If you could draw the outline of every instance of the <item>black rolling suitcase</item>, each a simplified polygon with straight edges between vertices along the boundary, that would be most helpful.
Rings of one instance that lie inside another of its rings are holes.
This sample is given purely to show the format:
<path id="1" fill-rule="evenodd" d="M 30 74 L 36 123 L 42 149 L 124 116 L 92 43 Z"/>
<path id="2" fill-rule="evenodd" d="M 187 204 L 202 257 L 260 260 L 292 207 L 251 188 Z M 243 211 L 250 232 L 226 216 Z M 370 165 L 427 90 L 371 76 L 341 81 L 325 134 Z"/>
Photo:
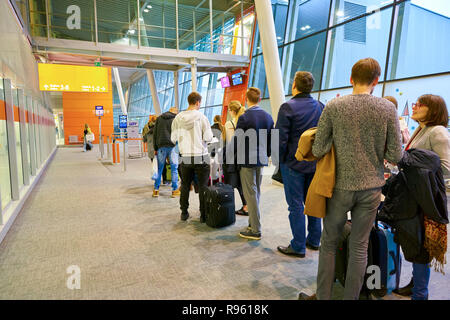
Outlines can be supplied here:
<path id="1" fill-rule="evenodd" d="M 338 247 L 335 260 L 335 279 L 339 281 L 342 286 L 345 286 L 346 277 L 349 258 L 349 238 L 351 231 L 352 226 L 351 221 L 347 221 L 344 227 L 344 230 L 338 243 Z M 363 286 L 360 295 L 360 299 L 368 299 L 370 294 L 370 290 L 366 287 L 367 280 L 370 275 L 366 273 L 364 279 Z M 373 265 L 372 254 L 372 245 L 369 240 L 368 253 L 368 266 Z"/>
<path id="2" fill-rule="evenodd" d="M 368 249 L 368 262 L 367 267 L 374 265 L 380 267 L 381 283 L 381 288 L 372 290 L 367 287 L 367 278 L 373 274 L 366 272 L 362 289 L 360 294 L 368 297 L 370 293 L 378 297 L 382 297 L 390 293 L 394 290 L 399 288 L 399 284 L 401 272 L 401 258 L 399 245 L 393 241 L 394 235 L 390 227 L 382 222 L 376 221 L 370 233 Z M 340 239 L 336 256 L 335 277 L 344 287 L 348 263 L 349 252 L 348 245 L 349 236 L 351 231 L 351 223 L 349 220 L 344 227 L 344 231 Z"/>
<path id="3" fill-rule="evenodd" d="M 206 224 L 213 228 L 220 228 L 228 226 L 235 223 L 235 207 L 234 190 L 231 185 L 225 184 L 220 181 L 214 185 L 205 188 L 205 194 Z"/>

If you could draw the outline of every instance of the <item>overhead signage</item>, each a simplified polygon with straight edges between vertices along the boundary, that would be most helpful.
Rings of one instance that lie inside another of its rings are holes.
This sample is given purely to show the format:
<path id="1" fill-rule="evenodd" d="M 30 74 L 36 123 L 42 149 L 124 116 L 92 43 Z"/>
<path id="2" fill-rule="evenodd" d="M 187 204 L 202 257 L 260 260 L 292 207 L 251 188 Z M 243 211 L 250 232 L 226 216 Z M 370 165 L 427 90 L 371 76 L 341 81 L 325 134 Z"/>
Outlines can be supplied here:
<path id="1" fill-rule="evenodd" d="M 38 63 L 39 77 L 39 86 L 41 91 L 56 91 L 79 92 L 91 92 L 104 93 L 109 91 L 108 80 L 108 69 L 103 67 L 81 66 Z"/>

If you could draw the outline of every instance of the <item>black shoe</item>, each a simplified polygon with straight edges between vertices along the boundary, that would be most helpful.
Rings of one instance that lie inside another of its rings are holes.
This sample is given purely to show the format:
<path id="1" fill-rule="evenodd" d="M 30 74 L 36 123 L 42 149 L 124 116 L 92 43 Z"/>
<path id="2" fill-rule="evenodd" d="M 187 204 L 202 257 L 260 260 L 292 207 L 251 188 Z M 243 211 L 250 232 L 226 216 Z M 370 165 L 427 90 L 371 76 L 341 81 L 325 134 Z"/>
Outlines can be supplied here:
<path id="1" fill-rule="evenodd" d="M 316 294 L 311 295 L 311 296 L 306 294 L 302 292 L 300 292 L 298 296 L 298 300 L 317 300 L 317 298 Z"/>
<path id="2" fill-rule="evenodd" d="M 318 246 L 314 246 L 308 243 L 306 243 L 306 248 L 307 248 L 313 251 L 318 251 L 320 247 Z"/>
<path id="3" fill-rule="evenodd" d="M 413 281 L 413 279 L 412 278 L 410 282 L 407 286 L 394 290 L 393 291 L 393 292 L 402 296 L 411 296 L 412 294 L 412 290 L 414 286 Z"/>
<path id="4" fill-rule="evenodd" d="M 290 245 L 287 247 L 279 246 L 277 247 L 278 251 L 286 255 L 293 256 L 301 258 L 304 258 L 305 256 L 305 254 L 303 254 L 296 252 Z"/>
<path id="5" fill-rule="evenodd" d="M 235 214 L 238 215 L 247 216 L 249 215 L 248 211 L 244 211 L 243 208 L 243 207 L 237 211 L 235 211 Z"/>
<path id="6" fill-rule="evenodd" d="M 248 231 L 243 231 L 239 233 L 239 236 L 246 239 L 255 240 L 261 240 L 261 232 L 255 233 L 250 230 L 246 230 Z"/>
<path id="7" fill-rule="evenodd" d="M 181 215 L 181 219 L 182 221 L 186 221 L 189 217 L 189 213 L 186 211 L 187 212 L 182 212 Z"/>

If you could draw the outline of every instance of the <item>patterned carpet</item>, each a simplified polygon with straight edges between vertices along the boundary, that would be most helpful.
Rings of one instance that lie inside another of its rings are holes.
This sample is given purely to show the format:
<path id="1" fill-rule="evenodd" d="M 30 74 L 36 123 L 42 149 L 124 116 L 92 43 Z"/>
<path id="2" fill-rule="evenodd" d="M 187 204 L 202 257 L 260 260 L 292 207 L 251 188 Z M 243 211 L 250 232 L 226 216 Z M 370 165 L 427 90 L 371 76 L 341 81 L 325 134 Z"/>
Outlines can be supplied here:
<path id="1" fill-rule="evenodd" d="M 170 187 L 161 187 L 160 198 L 151 198 L 150 163 L 147 158 L 127 160 L 127 171 L 123 172 L 122 165 L 113 166 L 99 162 L 96 151 L 84 153 L 78 148 L 60 148 L 51 164 L 29 199 L 0 247 L 0 299 L 257 299 L 296 299 L 300 289 L 309 293 L 315 292 L 318 252 L 308 251 L 305 259 L 286 257 L 276 251 L 277 245 L 288 245 L 291 235 L 283 188 L 271 183 L 270 168 L 266 169 L 262 190 L 262 241 L 248 241 L 238 237 L 238 232 L 248 226 L 247 218 L 238 216 L 235 225 L 222 229 L 213 229 L 199 222 L 198 197 L 191 191 L 191 217 L 186 223 L 179 220 L 179 199 L 170 198 Z M 431 272 L 430 299 L 450 299 L 450 276 Z M 73 290 L 67 289 L 67 268 L 73 265 L 80 266 L 81 289 Z M 403 267 L 402 284 L 409 282 L 412 266 L 405 262 Z M 335 285 L 335 298 L 341 297 L 343 288 Z M 400 299 L 395 294 L 385 299 Z M 446 264 L 447 275 L 450 269 Z"/>

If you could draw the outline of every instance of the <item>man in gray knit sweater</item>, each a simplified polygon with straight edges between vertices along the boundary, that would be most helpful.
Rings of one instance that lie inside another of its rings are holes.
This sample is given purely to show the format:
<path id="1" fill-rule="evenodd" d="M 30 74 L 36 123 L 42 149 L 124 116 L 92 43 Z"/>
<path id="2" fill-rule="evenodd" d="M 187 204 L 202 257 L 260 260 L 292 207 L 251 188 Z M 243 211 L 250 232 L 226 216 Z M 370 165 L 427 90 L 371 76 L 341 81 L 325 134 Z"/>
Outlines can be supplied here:
<path id="1" fill-rule="evenodd" d="M 367 251 L 370 232 L 374 223 L 381 196 L 381 188 L 385 183 L 383 171 L 384 159 L 395 164 L 399 161 L 402 155 L 401 146 L 401 138 L 397 113 L 393 104 L 387 100 L 371 95 L 378 82 L 381 70 L 377 61 L 371 58 L 359 60 L 352 68 L 351 82 L 353 86 L 353 94 L 333 99 L 326 105 L 318 124 L 318 129 L 312 149 L 313 155 L 319 158 L 329 152 L 333 143 L 336 151 L 336 182 L 332 198 L 327 200 L 327 209 L 321 241 L 317 285 L 317 300 L 331 300 L 335 269 L 335 258 L 338 242 L 347 219 L 347 212 L 351 210 L 352 229 L 349 241 L 350 252 L 345 285 L 344 300 L 358 299 L 363 283 L 367 261 Z"/>

